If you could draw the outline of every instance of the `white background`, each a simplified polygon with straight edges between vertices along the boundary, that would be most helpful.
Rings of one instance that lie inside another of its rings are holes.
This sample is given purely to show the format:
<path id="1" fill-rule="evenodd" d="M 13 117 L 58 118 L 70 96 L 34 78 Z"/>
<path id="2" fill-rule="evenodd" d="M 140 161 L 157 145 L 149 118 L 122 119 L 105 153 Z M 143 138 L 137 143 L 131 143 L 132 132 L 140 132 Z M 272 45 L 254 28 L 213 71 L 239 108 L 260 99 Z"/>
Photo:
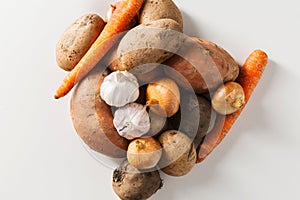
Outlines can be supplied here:
<path id="1" fill-rule="evenodd" d="M 209 200 L 232 199 L 255 200 L 278 199 L 300 199 L 299 189 L 300 183 L 300 139 L 299 122 L 300 114 L 299 98 L 300 75 L 299 54 L 300 36 L 299 25 L 300 14 L 297 1 L 292 0 L 278 1 L 264 0 L 241 1 L 237 0 L 214 1 L 176 0 L 183 13 L 186 34 L 208 39 L 227 49 L 239 63 L 243 63 L 248 54 L 257 47 L 269 53 L 270 61 L 262 79 L 243 113 L 221 145 L 201 164 L 197 165 L 189 175 L 181 178 L 173 178 L 163 175 L 165 185 L 152 199 L 162 200 L 203 199 Z M 104 166 L 91 157 L 83 147 L 74 130 L 69 115 L 69 96 L 57 101 L 52 98 L 54 92 L 65 75 L 57 66 L 55 60 L 55 45 L 60 35 L 69 24 L 83 14 L 90 12 L 104 14 L 110 2 L 105 0 L 50 0 L 46 1 L 34 0 L 23 1 L 19 0 L 2 0 L 0 8 L 0 75 L 0 199 L 7 200 L 29 199 L 34 200 L 51 200 L 55 199 L 70 200 L 82 200 L 117 199 L 111 187 L 111 169 Z"/>

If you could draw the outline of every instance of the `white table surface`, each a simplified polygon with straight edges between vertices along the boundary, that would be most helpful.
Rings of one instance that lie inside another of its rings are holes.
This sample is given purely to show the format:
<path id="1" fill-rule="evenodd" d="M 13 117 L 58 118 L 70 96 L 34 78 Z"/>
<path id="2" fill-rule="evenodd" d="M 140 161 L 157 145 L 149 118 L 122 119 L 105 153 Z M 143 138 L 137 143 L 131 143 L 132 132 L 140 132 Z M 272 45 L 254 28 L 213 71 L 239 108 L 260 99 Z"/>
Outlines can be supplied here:
<path id="1" fill-rule="evenodd" d="M 269 53 L 270 61 L 262 78 L 249 103 L 227 137 L 202 164 L 197 165 L 187 177 L 173 178 L 163 175 L 165 186 L 150 199 L 161 200 L 203 199 L 207 200 L 234 199 L 239 200 L 300 199 L 299 189 L 300 183 L 300 131 L 298 126 L 300 121 L 299 90 L 300 83 L 299 44 L 300 28 L 299 24 L 300 14 L 298 4 L 296 0 L 276 1 L 264 0 L 241 1 L 235 0 L 216 1 L 175 0 L 183 12 L 186 34 L 208 39 L 228 50 L 239 63 L 243 63 L 248 54 L 257 47 Z M 65 73 L 57 67 L 55 60 L 55 45 L 62 31 L 80 15 L 95 11 L 103 16 L 111 1 L 103 0 L 50 0 L 46 1 L 32 0 L 22 1 L 10 0 L 1 2 L 0 11 L 0 67 L 1 71 L 0 86 L 0 199 L 5 200 L 29 199 L 34 200 L 81 200 L 118 199 L 111 187 L 111 178 L 112 170 L 100 164 L 87 153 L 74 131 L 69 114 L 69 105 L 70 95 L 58 101 L 53 100 L 53 94 Z"/>

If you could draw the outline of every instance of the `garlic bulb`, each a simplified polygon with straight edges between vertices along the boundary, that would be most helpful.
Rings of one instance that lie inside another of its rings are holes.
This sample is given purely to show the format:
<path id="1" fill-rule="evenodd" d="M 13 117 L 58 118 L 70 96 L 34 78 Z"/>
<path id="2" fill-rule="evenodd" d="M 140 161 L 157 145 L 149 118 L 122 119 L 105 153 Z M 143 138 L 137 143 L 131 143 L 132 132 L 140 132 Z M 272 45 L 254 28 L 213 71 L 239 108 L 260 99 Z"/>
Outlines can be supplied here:
<path id="1" fill-rule="evenodd" d="M 129 103 L 133 102 L 138 98 L 139 94 L 139 85 L 136 77 L 130 73 L 126 71 L 116 71 L 112 73 L 105 77 L 103 83 L 101 84 L 100 93 L 101 98 L 110 106 L 121 107 Z"/>
<path id="2" fill-rule="evenodd" d="M 113 123 L 116 129 L 121 136 L 126 138 L 130 140 L 140 137 L 149 131 L 150 127 L 150 120 L 148 112 L 146 110 L 146 106 L 140 105 L 142 104 L 133 103 L 125 106 L 116 110 L 115 114 L 114 115 Z"/>

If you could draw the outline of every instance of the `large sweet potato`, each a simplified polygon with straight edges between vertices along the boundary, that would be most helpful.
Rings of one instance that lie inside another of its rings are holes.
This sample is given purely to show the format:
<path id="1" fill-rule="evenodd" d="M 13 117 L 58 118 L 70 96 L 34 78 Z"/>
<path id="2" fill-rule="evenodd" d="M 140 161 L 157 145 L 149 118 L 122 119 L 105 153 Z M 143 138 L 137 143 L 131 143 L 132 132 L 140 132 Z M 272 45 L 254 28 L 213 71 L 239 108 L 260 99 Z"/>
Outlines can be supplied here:
<path id="1" fill-rule="evenodd" d="M 85 143 L 92 149 L 107 156 L 115 158 L 121 158 L 126 157 L 126 150 L 128 145 L 128 141 L 120 136 L 119 135 L 114 127 L 113 122 L 113 117 L 111 108 L 102 100 L 99 94 L 100 92 L 100 86 L 104 78 L 108 75 L 109 71 L 103 71 L 103 69 L 97 67 L 92 71 L 80 82 L 78 84 L 73 93 L 71 100 L 71 114 L 74 126 L 78 134 Z"/>

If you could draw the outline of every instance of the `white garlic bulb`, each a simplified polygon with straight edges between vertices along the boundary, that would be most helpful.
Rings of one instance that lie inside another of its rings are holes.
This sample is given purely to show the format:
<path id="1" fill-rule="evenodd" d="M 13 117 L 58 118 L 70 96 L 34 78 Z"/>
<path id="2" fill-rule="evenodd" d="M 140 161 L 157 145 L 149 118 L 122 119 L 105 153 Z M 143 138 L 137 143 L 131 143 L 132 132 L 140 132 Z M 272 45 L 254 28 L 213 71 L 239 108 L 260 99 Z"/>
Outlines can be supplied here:
<path id="1" fill-rule="evenodd" d="M 140 104 L 135 103 L 131 103 L 117 110 L 116 111 L 114 115 L 113 123 L 120 136 L 124 137 L 130 140 L 140 137 L 148 132 L 150 128 L 150 120 L 148 112 L 146 110 L 146 106 L 144 106 Z"/>
<path id="2" fill-rule="evenodd" d="M 100 89 L 100 95 L 101 97 L 108 105 L 117 107 L 121 107 L 129 103 L 133 102 L 138 99 L 139 93 L 139 85 L 136 77 L 132 74 L 126 71 L 116 71 L 106 76 L 108 77 L 105 77 Z"/>

